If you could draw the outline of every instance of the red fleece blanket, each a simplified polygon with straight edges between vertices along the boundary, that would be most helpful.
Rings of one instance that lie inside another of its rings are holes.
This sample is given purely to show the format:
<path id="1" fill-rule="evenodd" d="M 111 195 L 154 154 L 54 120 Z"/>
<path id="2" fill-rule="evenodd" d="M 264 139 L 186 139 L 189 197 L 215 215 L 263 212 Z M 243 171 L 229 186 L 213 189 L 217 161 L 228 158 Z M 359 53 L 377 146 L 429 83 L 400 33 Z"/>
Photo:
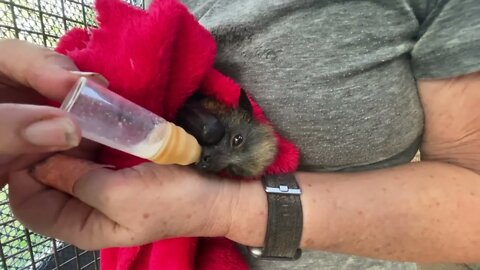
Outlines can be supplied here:
<path id="1" fill-rule="evenodd" d="M 231 107 L 237 107 L 240 90 L 239 85 L 213 68 L 216 51 L 216 44 L 210 33 L 200 25 L 183 4 L 175 0 L 155 0 L 146 11 L 131 6 L 119 0 L 96 0 L 98 28 L 92 29 L 72 29 L 61 38 L 56 51 L 70 57 L 81 70 L 97 72 L 105 76 L 109 81 L 111 90 L 169 120 L 174 121 L 176 112 L 196 90 L 213 97 Z M 144 270 L 152 269 L 207 270 L 247 269 L 248 267 L 233 243 L 226 238 L 178 238 L 158 241 L 147 245 L 125 248 L 109 248 L 101 251 L 101 270 L 127 269 Z M 295 171 L 298 163 L 298 150 L 294 145 L 277 134 L 279 150 L 277 158 L 264 173 L 282 173 Z M 145 161 L 112 149 L 104 147 L 100 153 L 98 162 L 122 168 L 133 166 Z M 260 108 L 252 99 L 255 119 L 265 124 L 270 124 Z"/>

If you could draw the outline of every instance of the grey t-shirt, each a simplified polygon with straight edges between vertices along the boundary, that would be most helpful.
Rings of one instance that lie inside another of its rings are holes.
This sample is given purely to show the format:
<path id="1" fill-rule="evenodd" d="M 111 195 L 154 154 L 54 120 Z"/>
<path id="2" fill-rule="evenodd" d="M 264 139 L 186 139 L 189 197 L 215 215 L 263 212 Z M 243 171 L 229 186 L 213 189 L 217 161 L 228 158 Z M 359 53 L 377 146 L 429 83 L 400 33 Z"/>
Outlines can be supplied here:
<path id="1" fill-rule="evenodd" d="M 301 149 L 301 169 L 312 171 L 361 170 L 396 165 L 410 161 L 418 149 L 423 127 L 423 114 L 416 87 L 415 79 L 448 77 L 480 70 L 480 0 L 372 0 L 368 1 L 310 0 L 183 0 L 199 20 L 215 37 L 218 47 L 217 68 L 240 84 L 250 92 L 282 135 L 296 143 Z M 415 264 L 387 262 L 314 251 L 305 252 L 301 260 L 294 263 L 250 261 L 252 269 L 291 269 L 356 270 L 360 269 L 377 270 L 415 269 Z"/>

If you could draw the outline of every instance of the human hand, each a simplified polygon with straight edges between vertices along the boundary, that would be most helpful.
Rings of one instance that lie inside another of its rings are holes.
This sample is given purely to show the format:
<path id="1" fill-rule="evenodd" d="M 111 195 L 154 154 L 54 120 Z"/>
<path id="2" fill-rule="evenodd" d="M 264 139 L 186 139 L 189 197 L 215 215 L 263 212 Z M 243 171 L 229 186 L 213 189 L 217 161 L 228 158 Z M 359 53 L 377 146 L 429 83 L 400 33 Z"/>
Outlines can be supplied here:
<path id="1" fill-rule="evenodd" d="M 88 76 L 105 85 L 109 83 L 99 74 L 79 72 L 78 69 L 70 59 L 51 50 L 19 40 L 0 40 L 0 101 L 0 130 L 2 135 L 0 139 L 0 189 L 6 184 L 6 174 L 13 170 L 21 168 L 45 156 L 37 154 L 68 149 L 77 146 L 81 138 L 79 128 L 65 112 L 57 108 L 37 105 L 44 103 L 46 97 L 57 102 L 62 100 L 80 76 Z"/>
<path id="2" fill-rule="evenodd" d="M 24 170 L 11 175 L 16 181 L 9 181 L 9 197 L 12 210 L 18 220 L 33 231 L 71 243 L 83 249 L 94 249 L 110 247 L 139 245 L 165 238 L 195 236 L 225 236 L 229 229 L 230 216 L 238 195 L 239 182 L 202 175 L 190 168 L 178 166 L 164 166 L 146 163 L 131 168 L 115 171 L 109 170 L 91 162 L 59 154 L 52 157 L 28 171 Z"/>
<path id="3" fill-rule="evenodd" d="M 5 136 L 0 139 L 0 179 L 8 177 L 10 202 L 13 212 L 19 220 L 34 231 L 69 242 L 86 249 L 95 249 L 105 247 L 138 245 L 170 237 L 193 236 L 224 236 L 228 232 L 231 210 L 237 197 L 238 182 L 215 178 L 208 178 L 186 167 L 144 164 L 128 169 L 112 171 L 90 162 L 97 146 L 84 141 L 81 146 L 68 151 L 68 155 L 72 154 L 78 158 L 56 155 L 52 151 L 69 149 L 78 144 L 79 132 L 73 121 L 74 136 L 67 139 L 62 125 L 71 119 L 62 111 L 56 108 L 24 104 L 42 104 L 43 96 L 60 102 L 79 77 L 87 75 L 72 72 L 78 70 L 69 59 L 46 49 L 19 41 L 0 41 L 0 97 L 0 108 L 10 112 L 10 119 L 0 112 L 0 125 Z M 48 140 L 34 143 L 25 138 L 25 130 L 29 124 L 46 119 L 55 119 L 54 123 L 39 128 L 48 134 L 35 134 L 34 138 Z M 26 170 L 34 164 L 38 165 L 34 171 Z M 58 136 L 49 142 L 48 136 Z M 57 145 L 63 140 L 64 145 Z"/>

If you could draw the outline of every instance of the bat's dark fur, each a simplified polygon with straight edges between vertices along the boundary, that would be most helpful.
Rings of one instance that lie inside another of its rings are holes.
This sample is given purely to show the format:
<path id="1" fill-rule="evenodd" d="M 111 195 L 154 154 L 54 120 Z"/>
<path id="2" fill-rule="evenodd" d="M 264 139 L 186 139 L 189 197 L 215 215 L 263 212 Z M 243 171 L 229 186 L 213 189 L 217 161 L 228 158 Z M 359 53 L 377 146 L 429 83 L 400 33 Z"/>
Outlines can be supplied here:
<path id="1" fill-rule="evenodd" d="M 258 176 L 273 162 L 277 152 L 277 143 L 272 126 L 258 123 L 252 116 L 252 107 L 246 94 L 242 89 L 238 108 L 234 109 L 225 106 L 212 98 L 197 96 L 190 99 L 178 114 L 177 124 L 196 137 L 202 147 L 202 155 L 200 160 L 195 166 L 201 170 L 214 173 L 223 172 L 233 176 L 246 177 Z"/>

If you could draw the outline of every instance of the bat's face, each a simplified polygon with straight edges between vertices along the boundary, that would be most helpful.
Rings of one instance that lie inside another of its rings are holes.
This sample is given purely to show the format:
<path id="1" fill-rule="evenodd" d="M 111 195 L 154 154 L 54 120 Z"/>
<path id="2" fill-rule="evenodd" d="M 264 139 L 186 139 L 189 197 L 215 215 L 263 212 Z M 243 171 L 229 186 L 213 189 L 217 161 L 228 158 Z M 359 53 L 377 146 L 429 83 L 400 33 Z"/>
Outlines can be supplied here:
<path id="1" fill-rule="evenodd" d="M 215 173 L 224 172 L 233 176 L 246 177 L 258 176 L 273 162 L 277 152 L 277 141 L 271 126 L 261 124 L 254 120 L 252 106 L 246 93 L 242 90 L 240 96 L 238 109 L 228 108 L 214 99 L 199 97 L 190 99 L 177 115 L 177 123 L 196 138 L 202 147 L 202 155 L 200 160 L 195 166 L 201 170 Z"/>
<path id="2" fill-rule="evenodd" d="M 276 139 L 273 132 L 273 128 L 269 126 L 260 124 L 253 120 L 250 114 L 246 110 L 240 109 L 222 113 L 218 116 L 225 128 L 225 133 L 221 140 L 215 144 L 202 146 L 202 154 L 201 159 L 196 165 L 199 169 L 210 172 L 224 172 L 233 176 L 248 177 L 257 176 L 263 172 L 273 161 L 277 152 L 277 148 Z"/>

